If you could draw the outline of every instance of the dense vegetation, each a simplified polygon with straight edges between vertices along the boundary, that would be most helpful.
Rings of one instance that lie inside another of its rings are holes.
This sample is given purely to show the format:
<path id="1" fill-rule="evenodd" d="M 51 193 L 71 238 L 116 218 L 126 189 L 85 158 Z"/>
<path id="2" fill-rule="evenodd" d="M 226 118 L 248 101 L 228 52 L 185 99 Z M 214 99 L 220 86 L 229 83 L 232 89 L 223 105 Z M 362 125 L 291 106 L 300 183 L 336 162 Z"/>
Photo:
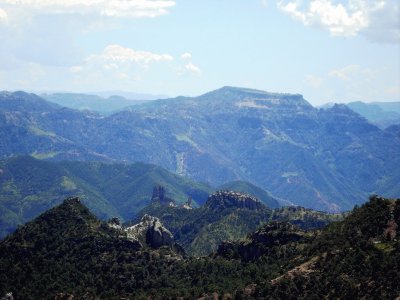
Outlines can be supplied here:
<path id="1" fill-rule="evenodd" d="M 169 172 L 157 166 L 139 163 L 133 164 L 109 164 L 97 162 L 52 162 L 39 160 L 29 156 L 22 156 L 0 161 L 0 238 L 15 230 L 16 226 L 30 220 L 46 210 L 62 202 L 65 197 L 77 195 L 81 197 L 83 202 L 101 219 L 106 219 L 117 216 L 126 221 L 133 219 L 137 211 L 147 205 L 150 201 L 154 185 L 163 185 L 166 189 L 167 196 L 173 198 L 179 203 L 186 201 L 188 197 L 192 198 L 194 203 L 204 203 L 212 189 L 206 185 L 197 183 Z"/>
<path id="2" fill-rule="evenodd" d="M 369 194 L 378 193 L 391 197 L 399 195 L 400 147 L 398 131 L 389 128 L 382 130 L 344 105 L 336 105 L 327 109 L 316 109 L 299 95 L 277 94 L 242 88 L 225 87 L 195 98 L 181 97 L 137 105 L 126 110 L 107 116 L 87 111 L 79 111 L 58 106 L 33 95 L 22 93 L 0 93 L 0 157 L 4 158 L 19 154 L 31 154 L 41 158 L 56 160 L 92 160 L 154 163 L 189 178 L 215 186 L 234 180 L 245 180 L 271 191 L 273 195 L 299 205 L 320 210 L 339 211 L 352 209 L 355 204 L 361 204 Z"/>
<path id="3" fill-rule="evenodd" d="M 329 225 L 321 231 L 305 232 L 292 225 L 273 222 L 262 227 L 242 241 L 224 243 L 213 256 L 202 258 L 185 258 L 167 248 L 154 249 L 143 247 L 132 241 L 128 240 L 117 231 L 96 219 L 80 202 L 67 200 L 62 205 L 47 212 L 23 227 L 0 243 L 0 294 L 12 291 L 17 299 L 29 299 L 50 298 L 59 293 L 72 293 L 76 298 L 87 297 L 144 299 L 150 296 L 157 298 L 179 297 L 194 298 L 215 293 L 224 297 L 287 299 L 356 298 L 395 299 L 400 293 L 400 243 L 398 239 L 398 225 L 400 221 L 400 200 L 388 200 L 373 196 L 368 203 L 354 210 L 345 220 Z"/>
<path id="4" fill-rule="evenodd" d="M 223 199 L 219 199 L 213 194 L 208 199 L 204 206 L 189 210 L 182 207 L 170 207 L 157 203 L 153 203 L 139 212 L 136 221 L 140 220 L 141 216 L 148 214 L 159 218 L 162 222 L 173 234 L 176 240 L 186 251 L 189 255 L 207 255 L 213 251 L 215 251 L 222 241 L 239 239 L 254 231 L 260 226 L 270 221 L 283 221 L 293 223 L 304 229 L 311 229 L 322 228 L 331 222 L 341 220 L 344 216 L 341 214 L 330 214 L 311 210 L 300 207 L 287 207 L 272 210 L 266 206 L 261 204 L 257 209 L 253 209 L 249 208 L 231 205 L 224 205 Z"/>
<path id="5" fill-rule="evenodd" d="M 297 272 L 289 273 L 275 281 L 272 285 L 260 288 L 259 295 L 270 293 L 282 293 L 284 288 L 288 290 L 291 298 L 318 299 L 323 297 L 353 299 L 365 298 L 382 299 L 394 299 L 400 295 L 400 243 L 399 239 L 400 209 L 400 199 L 394 200 L 388 200 L 374 196 L 363 206 L 354 210 L 344 221 L 331 224 L 311 243 L 302 252 L 304 259 L 303 268 Z"/>

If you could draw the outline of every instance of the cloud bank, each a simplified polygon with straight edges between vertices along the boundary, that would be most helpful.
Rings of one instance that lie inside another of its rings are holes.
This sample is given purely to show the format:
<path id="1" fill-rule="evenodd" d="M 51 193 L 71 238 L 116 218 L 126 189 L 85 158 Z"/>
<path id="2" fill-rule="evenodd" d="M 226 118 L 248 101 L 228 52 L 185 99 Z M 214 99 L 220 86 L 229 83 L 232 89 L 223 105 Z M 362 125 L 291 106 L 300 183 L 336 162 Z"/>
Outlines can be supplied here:
<path id="1" fill-rule="evenodd" d="M 168 13 L 168 10 L 175 5 L 175 1 L 169 0 L 50 0 L 3 0 L 3 5 L 11 9 L 21 9 L 28 10 L 32 13 L 49 14 L 92 14 L 111 17 L 156 17 Z"/>
<path id="2" fill-rule="evenodd" d="M 140 80 L 144 74 L 155 69 L 169 72 L 170 74 L 175 73 L 180 76 L 189 73 L 200 75 L 200 69 L 191 62 L 192 56 L 189 52 L 181 55 L 180 60 L 176 60 L 171 54 L 161 54 L 129 48 L 114 44 L 106 46 L 101 53 L 88 55 L 82 64 L 70 67 L 70 72 L 78 75 L 91 76 L 94 74 L 106 74 L 120 80 Z"/>
<path id="3" fill-rule="evenodd" d="M 341 2 L 330 0 L 318 0 L 302 1 L 298 0 L 292 1 L 281 1 L 277 1 L 277 7 L 282 11 L 301 23 L 306 26 L 322 28 L 326 30 L 333 36 L 339 36 L 350 37 L 362 34 L 372 41 L 376 42 L 395 43 L 400 41 L 399 1 L 395 0 L 350 0 Z"/>

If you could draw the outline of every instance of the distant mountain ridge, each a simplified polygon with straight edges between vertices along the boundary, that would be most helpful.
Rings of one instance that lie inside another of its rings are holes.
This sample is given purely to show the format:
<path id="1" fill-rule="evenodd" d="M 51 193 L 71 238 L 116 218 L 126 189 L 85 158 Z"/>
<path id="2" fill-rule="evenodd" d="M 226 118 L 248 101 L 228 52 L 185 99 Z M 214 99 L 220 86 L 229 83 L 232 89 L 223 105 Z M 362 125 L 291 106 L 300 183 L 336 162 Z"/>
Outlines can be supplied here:
<path id="1" fill-rule="evenodd" d="M 108 164 L 97 162 L 52 162 L 39 160 L 28 156 L 23 156 L 0 161 L 0 238 L 13 231 L 16 227 L 30 220 L 46 210 L 60 203 L 67 196 L 80 196 L 83 202 L 98 216 L 103 220 L 114 217 L 119 217 L 127 221 L 133 219 L 138 211 L 150 203 L 153 187 L 157 185 L 163 185 L 166 189 L 167 196 L 172 198 L 179 203 L 184 203 L 190 196 L 194 203 L 202 204 L 207 200 L 208 194 L 212 191 L 211 187 L 191 181 L 170 172 L 158 166 L 140 163 L 132 164 Z"/>
<path id="2" fill-rule="evenodd" d="M 337 105 L 328 109 L 316 109 L 299 95 L 279 94 L 241 88 L 225 87 L 197 97 L 185 97 L 147 102 L 108 116 L 57 107 L 29 109 L 15 108 L 0 95 L 0 140 L 0 156 L 4 158 L 17 154 L 33 154 L 40 158 L 59 160 L 98 160 L 110 162 L 120 161 L 153 163 L 184 176 L 216 186 L 235 180 L 248 181 L 292 203 L 320 210 L 338 211 L 350 209 L 356 204 L 362 203 L 370 193 L 385 192 L 385 196 L 396 197 L 400 192 L 391 179 L 399 177 L 400 163 L 400 142 L 397 131 L 391 129 L 383 130 L 371 124 L 367 120 L 343 105 Z M 36 106 L 24 93 L 13 96 L 23 99 Z"/>
<path id="3" fill-rule="evenodd" d="M 46 210 L 60 203 L 64 198 L 72 196 L 79 196 L 84 204 L 88 206 L 98 217 L 104 220 L 118 216 L 123 221 L 131 221 L 141 209 L 154 202 L 168 206 L 170 202 L 177 206 L 189 204 L 191 208 L 204 205 L 211 193 L 217 189 L 188 179 L 169 172 L 162 168 L 154 165 L 141 163 L 130 164 L 93 162 L 65 161 L 59 162 L 38 160 L 30 156 L 22 156 L 0 161 L 0 239 L 17 228 Z M 276 199 L 269 193 L 246 182 L 241 182 L 236 186 L 229 183 L 225 187 L 231 186 L 230 191 L 244 191 L 256 197 L 260 197 L 262 203 L 272 208 L 281 207 Z"/>
<path id="4" fill-rule="evenodd" d="M 372 102 L 355 101 L 344 104 L 354 111 L 367 119 L 371 123 L 376 125 L 381 128 L 386 128 L 392 125 L 400 124 L 400 102 Z M 328 108 L 332 107 L 335 103 L 328 103 L 320 107 L 324 108 Z"/>
<path id="5" fill-rule="evenodd" d="M 400 124 L 400 102 L 376 102 L 366 103 L 359 101 L 351 102 L 346 105 L 375 124 L 384 128 L 388 127 L 388 126 L 396 124 Z"/>
<path id="6" fill-rule="evenodd" d="M 40 96 L 44 99 L 50 102 L 55 103 L 61 106 L 74 109 L 81 110 L 88 110 L 98 112 L 102 114 L 110 114 L 121 110 L 129 106 L 140 104 L 145 102 L 147 100 L 135 99 L 127 99 L 121 96 L 112 95 L 106 98 L 101 97 L 96 95 L 85 94 L 67 93 L 55 93 L 53 94 L 41 94 Z"/>

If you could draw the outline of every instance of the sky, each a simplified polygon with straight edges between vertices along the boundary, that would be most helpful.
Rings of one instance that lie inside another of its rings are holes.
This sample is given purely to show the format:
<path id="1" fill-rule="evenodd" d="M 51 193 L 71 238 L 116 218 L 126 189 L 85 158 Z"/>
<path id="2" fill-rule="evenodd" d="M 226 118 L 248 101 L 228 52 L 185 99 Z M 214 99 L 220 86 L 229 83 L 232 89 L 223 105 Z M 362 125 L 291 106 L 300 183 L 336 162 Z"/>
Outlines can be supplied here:
<path id="1" fill-rule="evenodd" d="M 195 96 L 227 85 L 259 89 L 272 92 L 300 93 L 315 106 L 329 102 L 372 101 L 400 101 L 400 5 L 398 0 L 277 0 L 22 0 L 0 0 L 0 90 L 92 92 L 114 90 L 153 94 Z"/>

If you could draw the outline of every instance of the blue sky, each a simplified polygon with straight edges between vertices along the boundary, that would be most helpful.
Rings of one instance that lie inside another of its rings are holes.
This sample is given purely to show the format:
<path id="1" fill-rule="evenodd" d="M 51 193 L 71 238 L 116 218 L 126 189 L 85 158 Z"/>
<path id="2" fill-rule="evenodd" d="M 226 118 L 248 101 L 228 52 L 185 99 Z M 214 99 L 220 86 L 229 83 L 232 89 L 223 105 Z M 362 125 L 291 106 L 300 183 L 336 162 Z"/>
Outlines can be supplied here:
<path id="1" fill-rule="evenodd" d="M 346 1 L 324 0 L 299 1 L 243 0 L 175 0 L 0 0 L 0 90 L 92 92 L 96 91 L 117 90 L 155 94 L 195 96 L 225 85 L 248 87 L 275 92 L 302 93 L 307 100 L 316 105 L 328 102 L 371 101 L 400 101 L 400 37 L 399 2 L 395 0 L 352 0 Z"/>

